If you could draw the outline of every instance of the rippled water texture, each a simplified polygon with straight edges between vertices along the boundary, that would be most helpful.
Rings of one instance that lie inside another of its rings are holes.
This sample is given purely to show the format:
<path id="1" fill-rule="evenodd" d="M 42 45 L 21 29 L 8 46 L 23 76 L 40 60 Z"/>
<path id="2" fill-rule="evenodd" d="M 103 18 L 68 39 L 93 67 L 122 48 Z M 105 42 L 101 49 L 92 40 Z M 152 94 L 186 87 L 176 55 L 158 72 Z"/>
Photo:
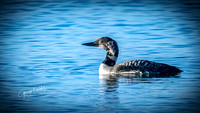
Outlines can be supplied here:
<path id="1" fill-rule="evenodd" d="M 183 112 L 199 112 L 199 96 L 200 87 L 199 83 L 200 65 L 199 55 L 200 17 L 199 13 L 200 1 L 160 0 L 162 1 L 150 0 L 84 0 L 37 0 L 8 0 L 1 3 L 0 8 L 0 92 L 1 111 L 40 111 L 87 112 L 100 112 L 104 113 L 121 112 Z M 135 59 L 144 59 L 168 64 L 180 67 L 184 72 L 176 77 L 166 78 L 144 78 L 109 80 L 99 80 L 98 68 L 105 56 L 106 52 L 101 49 L 83 46 L 80 44 L 93 41 L 104 36 L 108 36 L 114 39 L 118 42 L 120 51 L 117 63 Z"/>

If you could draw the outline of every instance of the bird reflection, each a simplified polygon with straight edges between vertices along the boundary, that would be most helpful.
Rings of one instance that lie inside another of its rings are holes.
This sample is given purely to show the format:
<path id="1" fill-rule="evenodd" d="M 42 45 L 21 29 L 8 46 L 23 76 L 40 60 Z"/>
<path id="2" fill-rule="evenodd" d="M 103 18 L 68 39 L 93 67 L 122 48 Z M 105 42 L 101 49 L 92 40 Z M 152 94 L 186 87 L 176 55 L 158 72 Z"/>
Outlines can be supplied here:
<path id="1" fill-rule="evenodd" d="M 126 74 L 122 75 L 118 74 L 100 74 L 99 76 L 100 80 L 100 84 L 103 88 L 105 93 L 117 92 L 117 88 L 119 87 L 119 83 L 120 83 L 136 84 L 141 82 L 144 83 L 152 83 L 148 81 L 150 80 L 149 79 L 143 76 L 138 75 L 134 74 Z M 121 79 L 120 81 L 118 80 Z M 140 79 L 141 78 L 143 79 Z"/>
<path id="2" fill-rule="evenodd" d="M 119 105 L 120 105 L 120 100 L 119 93 L 121 92 L 118 92 L 119 84 L 124 83 L 129 83 L 133 84 L 138 83 L 133 81 L 137 81 L 140 79 L 132 79 L 136 76 L 131 75 L 133 76 L 122 76 L 126 78 L 123 82 L 118 80 L 120 79 L 118 78 L 123 78 L 119 75 L 99 75 L 100 79 L 100 83 L 101 89 L 100 87 L 101 92 L 100 90 L 102 96 L 101 97 L 101 104 L 99 104 L 99 108 L 102 108 L 100 109 L 101 111 L 99 112 L 106 112 L 113 111 L 113 109 L 116 113 L 117 112 L 115 108 Z"/>
<path id="3" fill-rule="evenodd" d="M 99 104 L 100 112 L 107 112 L 113 111 L 117 110 L 115 109 L 118 104 L 119 106 L 120 101 L 117 89 L 118 89 L 119 85 L 118 84 L 118 78 L 115 76 L 110 76 L 109 79 L 100 79 L 100 88 L 101 86 L 100 90 L 102 91 L 100 91 L 102 96 L 101 97 L 101 103 Z"/>

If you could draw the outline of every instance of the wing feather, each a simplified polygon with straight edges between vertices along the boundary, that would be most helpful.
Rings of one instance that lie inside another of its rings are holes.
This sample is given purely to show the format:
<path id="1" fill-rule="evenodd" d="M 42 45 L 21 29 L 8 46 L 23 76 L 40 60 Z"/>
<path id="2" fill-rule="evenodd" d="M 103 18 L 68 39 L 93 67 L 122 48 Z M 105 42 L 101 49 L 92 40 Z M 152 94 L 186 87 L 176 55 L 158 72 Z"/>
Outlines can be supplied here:
<path id="1" fill-rule="evenodd" d="M 134 71 L 149 72 L 157 72 L 163 75 L 166 74 L 171 75 L 175 75 L 182 71 L 176 67 L 172 66 L 162 63 L 157 63 L 152 61 L 144 60 L 132 60 L 130 61 L 125 62 L 115 65 L 117 66 L 114 66 L 113 70 L 116 72 L 125 72 L 132 71 L 136 70 Z"/>

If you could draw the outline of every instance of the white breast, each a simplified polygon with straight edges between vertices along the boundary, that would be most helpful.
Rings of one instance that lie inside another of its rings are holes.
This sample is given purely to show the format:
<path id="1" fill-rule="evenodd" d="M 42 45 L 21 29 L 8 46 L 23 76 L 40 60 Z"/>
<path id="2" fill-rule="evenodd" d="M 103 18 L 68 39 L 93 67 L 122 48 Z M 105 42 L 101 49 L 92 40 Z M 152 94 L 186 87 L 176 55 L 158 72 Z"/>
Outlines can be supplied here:
<path id="1" fill-rule="evenodd" d="M 114 66 L 109 66 L 103 63 L 102 62 L 99 68 L 99 74 L 111 74 L 112 73 L 111 70 L 113 67 Z"/>

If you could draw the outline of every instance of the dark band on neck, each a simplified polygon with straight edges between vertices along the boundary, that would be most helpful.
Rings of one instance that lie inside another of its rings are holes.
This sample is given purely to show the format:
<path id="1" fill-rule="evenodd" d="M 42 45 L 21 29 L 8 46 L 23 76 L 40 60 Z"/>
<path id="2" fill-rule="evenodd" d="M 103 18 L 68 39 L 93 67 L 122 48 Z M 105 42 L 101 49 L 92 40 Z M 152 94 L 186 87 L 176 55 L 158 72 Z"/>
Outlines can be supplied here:
<path id="1" fill-rule="evenodd" d="M 103 63 L 109 66 L 114 66 L 115 64 L 117 62 L 111 59 L 107 58 L 101 63 Z"/>

